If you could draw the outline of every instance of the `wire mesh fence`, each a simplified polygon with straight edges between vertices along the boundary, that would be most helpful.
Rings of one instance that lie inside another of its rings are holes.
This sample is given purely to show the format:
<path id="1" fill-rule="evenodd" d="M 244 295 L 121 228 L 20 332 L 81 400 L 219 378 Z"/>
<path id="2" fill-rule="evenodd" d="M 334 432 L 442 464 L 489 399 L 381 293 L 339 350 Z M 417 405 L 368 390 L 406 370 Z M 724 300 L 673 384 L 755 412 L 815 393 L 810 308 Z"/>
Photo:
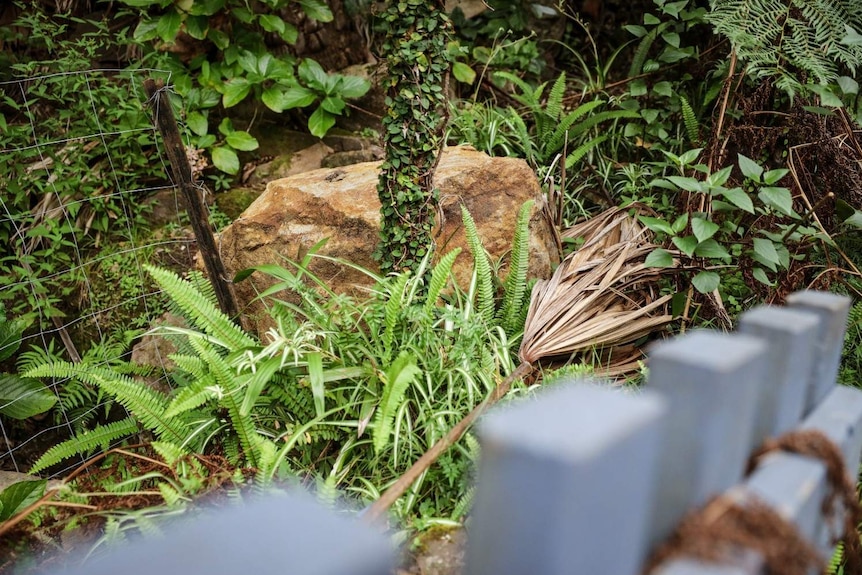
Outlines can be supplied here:
<path id="1" fill-rule="evenodd" d="M 170 73 L 151 69 L 102 69 L 39 75 L 0 83 L 0 292 L 0 382 L 0 470 L 24 471 L 48 448 L 96 420 L 112 418 L 121 407 L 104 400 L 96 389 L 84 381 L 52 380 L 47 387 L 17 377 L 31 364 L 49 358 L 97 364 L 115 364 L 129 357 L 131 345 L 166 308 L 167 303 L 143 267 L 148 262 L 186 272 L 193 267 L 194 236 L 189 230 L 185 207 L 172 181 L 159 135 L 151 120 L 144 80 L 154 77 L 169 81 Z M 50 409 L 32 417 L 22 403 L 48 392 Z M 54 476 L 64 474 L 69 468 L 52 470 Z"/>

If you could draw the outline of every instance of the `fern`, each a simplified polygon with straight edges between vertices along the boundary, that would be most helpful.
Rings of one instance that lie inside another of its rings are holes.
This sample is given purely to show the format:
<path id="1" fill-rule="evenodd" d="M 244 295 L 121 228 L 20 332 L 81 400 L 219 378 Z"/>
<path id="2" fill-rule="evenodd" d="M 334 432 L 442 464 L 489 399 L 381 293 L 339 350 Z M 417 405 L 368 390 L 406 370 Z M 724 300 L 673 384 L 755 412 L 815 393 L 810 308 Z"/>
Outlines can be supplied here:
<path id="1" fill-rule="evenodd" d="M 699 142 L 699 128 L 697 119 L 693 109 L 688 101 L 684 96 L 680 95 L 679 98 L 687 136 L 692 145 L 697 146 Z"/>
<path id="2" fill-rule="evenodd" d="M 855 0 L 711 0 L 712 11 L 707 17 L 717 32 L 728 38 L 742 61 L 747 62 L 749 72 L 756 78 L 774 77 L 777 86 L 792 95 L 803 85 L 795 70 L 800 71 L 822 85 L 834 82 L 845 68 L 854 76 L 856 69 L 862 62 L 862 45 L 846 40 L 849 30 L 862 31 L 862 6 Z"/>
<path id="3" fill-rule="evenodd" d="M 643 73 L 643 67 L 650 49 L 660 34 L 662 34 L 671 23 L 670 21 L 665 21 L 654 28 L 642 38 L 634 55 L 629 69 L 628 78 L 634 78 Z"/>
<path id="4" fill-rule="evenodd" d="M 46 377 L 73 378 L 88 384 L 96 386 L 110 395 L 140 421 L 147 429 L 151 430 L 164 440 L 182 442 L 189 432 L 189 424 L 177 417 L 169 417 L 165 415 L 168 404 L 167 397 L 146 385 L 127 376 L 117 373 L 110 368 L 65 362 L 57 362 L 34 368 L 26 373 L 26 377 Z"/>
<path id="5" fill-rule="evenodd" d="M 36 474 L 68 458 L 88 453 L 98 448 L 106 449 L 112 442 L 135 433 L 139 430 L 139 424 L 133 416 L 120 421 L 98 426 L 91 430 L 82 433 L 51 448 L 38 459 L 30 469 L 28 473 Z"/>
<path id="6" fill-rule="evenodd" d="M 544 109 L 539 111 L 535 115 L 537 130 L 537 137 L 541 143 L 546 141 L 557 123 L 562 114 L 562 102 L 566 87 L 565 80 L 566 77 L 565 72 L 561 72 L 550 91 Z"/>
<path id="7" fill-rule="evenodd" d="M 384 352 L 384 356 L 387 361 L 392 357 L 392 347 L 396 328 L 399 322 L 402 310 L 404 306 L 404 294 L 410 275 L 409 271 L 400 273 L 393 279 L 389 279 L 388 300 L 384 308 L 384 331 L 383 336 Z"/>
<path id="8" fill-rule="evenodd" d="M 500 316 L 503 328 L 508 335 L 519 330 L 521 326 L 516 325 L 524 302 L 524 298 L 526 291 L 528 265 L 529 261 L 529 224 L 531 211 L 535 202 L 533 200 L 529 200 L 521 206 L 518 216 L 510 256 L 509 272 L 504 285 L 504 296 Z"/>
<path id="9" fill-rule="evenodd" d="M 145 269 L 176 304 L 188 320 L 208 334 L 221 342 L 225 347 L 235 350 L 255 346 L 255 341 L 247 335 L 198 290 L 189 282 L 181 279 L 172 272 L 148 265 L 144 265 Z"/>
<path id="10" fill-rule="evenodd" d="M 386 372 L 382 396 L 376 415 L 375 423 L 372 431 L 373 445 L 376 453 L 380 453 L 387 445 L 391 434 L 395 416 L 401 406 L 403 398 L 409 386 L 421 372 L 414 357 L 405 352 L 401 352 Z"/>
<path id="11" fill-rule="evenodd" d="M 477 309 L 481 318 L 490 324 L 494 315 L 495 303 L 490 264 L 486 253 L 479 237 L 475 222 L 466 207 L 461 204 L 462 219 L 465 230 L 466 239 L 474 261 L 474 270 L 477 276 L 478 294 Z"/>
<path id="12" fill-rule="evenodd" d="M 566 168 L 569 169 L 575 165 L 587 154 L 603 142 L 608 139 L 608 134 L 603 134 L 582 144 L 570 154 L 567 157 L 565 161 Z"/>
<path id="13" fill-rule="evenodd" d="M 455 248 L 442 257 L 432 271 L 427 294 L 423 308 L 423 317 L 428 318 L 432 318 L 432 312 L 436 304 L 437 300 L 449 277 L 453 266 L 456 259 L 461 252 L 461 248 Z"/>

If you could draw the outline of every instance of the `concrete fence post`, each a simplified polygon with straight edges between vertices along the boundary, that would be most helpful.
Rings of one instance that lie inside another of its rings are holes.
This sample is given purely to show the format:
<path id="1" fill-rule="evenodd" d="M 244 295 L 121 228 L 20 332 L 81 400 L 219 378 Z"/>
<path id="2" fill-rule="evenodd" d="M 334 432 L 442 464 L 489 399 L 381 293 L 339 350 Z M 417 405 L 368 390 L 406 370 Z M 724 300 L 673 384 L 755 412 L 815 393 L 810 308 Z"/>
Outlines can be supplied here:
<path id="1" fill-rule="evenodd" d="M 832 293 L 806 290 L 791 294 L 787 299 L 787 303 L 791 308 L 816 313 L 821 321 L 820 328 L 815 348 L 815 358 L 809 381 L 805 413 L 806 416 L 835 387 L 840 363 L 848 313 L 852 302 L 849 297 Z"/>
<path id="2" fill-rule="evenodd" d="M 768 345 L 767 368 L 764 373 L 761 395 L 757 404 L 755 421 L 754 444 L 758 445 L 768 437 L 780 435 L 796 426 L 802 418 L 807 396 L 808 378 L 801 374 L 810 374 L 813 368 L 814 350 L 820 327 L 818 316 L 810 312 L 767 306 L 761 306 L 741 314 L 738 328 L 739 332 L 761 338 Z"/>
<path id="3" fill-rule="evenodd" d="M 631 575 L 638 573 L 646 554 L 646 534 L 650 497 L 653 491 L 660 424 L 665 412 L 662 400 L 649 393 L 630 394 L 594 384 L 569 382 L 538 392 L 535 399 L 522 401 L 488 414 L 479 427 L 482 454 L 467 557 L 467 575 L 593 575 L 604 573 Z"/>
<path id="4" fill-rule="evenodd" d="M 654 545 L 666 538 L 689 509 L 703 504 L 712 496 L 727 489 L 742 477 L 745 464 L 752 447 L 755 409 L 766 364 L 767 345 L 759 339 L 739 334 L 728 335 L 709 331 L 697 331 L 654 346 L 650 354 L 647 388 L 657 392 L 668 401 L 668 412 L 665 418 L 660 458 L 658 488 L 652 502 L 653 514 L 650 544 Z"/>

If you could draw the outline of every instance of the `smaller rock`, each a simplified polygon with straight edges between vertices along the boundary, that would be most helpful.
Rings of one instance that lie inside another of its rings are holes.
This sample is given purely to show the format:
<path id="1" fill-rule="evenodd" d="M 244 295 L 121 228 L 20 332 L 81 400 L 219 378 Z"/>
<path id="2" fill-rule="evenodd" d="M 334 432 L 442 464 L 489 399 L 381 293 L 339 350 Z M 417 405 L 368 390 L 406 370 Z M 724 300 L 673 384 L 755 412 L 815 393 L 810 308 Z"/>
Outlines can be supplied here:
<path id="1" fill-rule="evenodd" d="M 272 161 L 257 166 L 248 179 L 249 185 L 264 184 L 270 181 L 287 177 L 321 168 L 325 158 L 335 151 L 323 142 L 319 142 L 296 152 L 287 153 L 276 156 Z"/>

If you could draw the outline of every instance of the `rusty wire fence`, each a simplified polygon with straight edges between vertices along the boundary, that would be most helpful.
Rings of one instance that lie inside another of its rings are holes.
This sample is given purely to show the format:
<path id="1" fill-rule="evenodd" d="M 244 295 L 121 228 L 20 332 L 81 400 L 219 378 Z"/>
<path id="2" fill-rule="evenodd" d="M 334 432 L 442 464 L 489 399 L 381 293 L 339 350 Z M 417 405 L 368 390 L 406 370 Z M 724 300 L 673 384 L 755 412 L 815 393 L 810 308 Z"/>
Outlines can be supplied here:
<path id="1" fill-rule="evenodd" d="M 170 82 L 170 73 L 152 69 L 124 70 L 102 69 L 34 76 L 0 83 L 0 321 L 0 471 L 24 472 L 48 448 L 93 423 L 116 417 L 121 406 L 107 402 L 96 389 L 77 381 L 57 380 L 41 384 L 18 377 L 28 366 L 48 358 L 112 365 L 130 357 L 132 346 L 155 319 L 166 313 L 167 302 L 143 267 L 148 262 L 182 272 L 192 270 L 196 240 L 189 227 L 186 205 L 173 181 L 161 137 L 153 124 L 153 108 L 144 86 L 148 77 Z M 64 469 L 51 469 L 53 475 L 61 475 L 82 462 L 81 458 Z"/>

